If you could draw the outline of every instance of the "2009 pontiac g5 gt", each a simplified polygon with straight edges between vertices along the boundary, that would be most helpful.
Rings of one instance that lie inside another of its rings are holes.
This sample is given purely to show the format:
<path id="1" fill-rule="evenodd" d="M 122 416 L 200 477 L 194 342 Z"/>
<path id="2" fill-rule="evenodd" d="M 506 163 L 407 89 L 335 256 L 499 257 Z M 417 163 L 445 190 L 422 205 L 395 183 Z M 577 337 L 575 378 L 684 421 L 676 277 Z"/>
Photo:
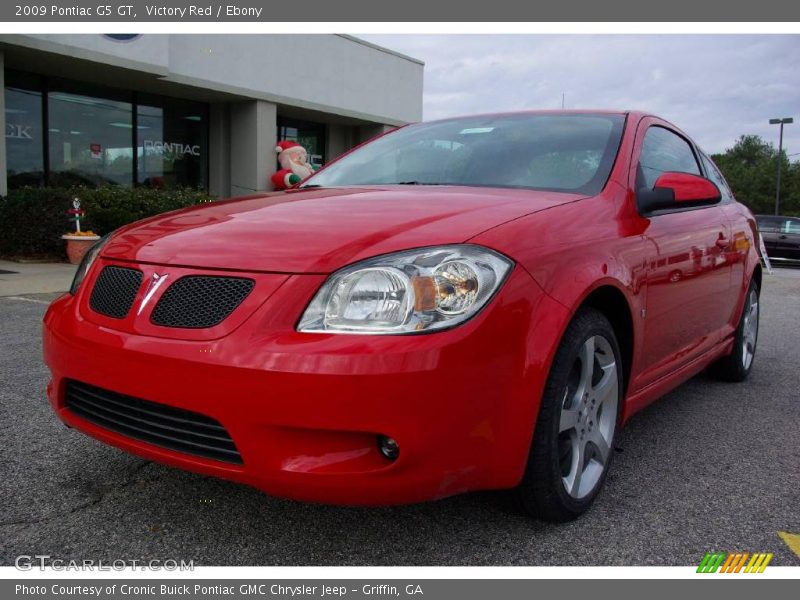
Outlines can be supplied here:
<path id="1" fill-rule="evenodd" d="M 736 201 L 715 165 L 684 133 L 663 119 L 636 112 L 561 111 L 487 115 L 404 126 L 354 150 L 289 191 L 212 203 L 154 217 L 125 227 L 99 241 L 79 267 L 71 291 L 50 305 L 44 324 L 44 357 L 52 373 L 48 397 L 61 420 L 97 439 L 155 461 L 256 486 L 270 494 L 324 503 L 377 504 L 416 502 L 479 489 L 513 489 L 522 509 L 549 521 L 573 519 L 591 506 L 607 475 L 618 430 L 633 413 L 705 368 L 728 381 L 743 381 L 752 367 L 758 331 L 761 271 L 756 224 L 748 210 Z"/>

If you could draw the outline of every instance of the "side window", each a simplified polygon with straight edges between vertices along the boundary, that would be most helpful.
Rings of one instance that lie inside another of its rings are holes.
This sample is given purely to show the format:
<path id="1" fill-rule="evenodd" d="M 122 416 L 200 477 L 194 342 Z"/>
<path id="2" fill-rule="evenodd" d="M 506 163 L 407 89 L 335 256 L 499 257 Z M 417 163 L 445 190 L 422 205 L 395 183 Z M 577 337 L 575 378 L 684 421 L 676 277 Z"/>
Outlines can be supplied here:
<path id="1" fill-rule="evenodd" d="M 763 232 L 779 232 L 781 224 L 781 220 L 769 217 L 757 217 L 757 222 L 759 230 Z"/>
<path id="2" fill-rule="evenodd" d="M 637 186 L 652 189 L 659 176 L 665 172 L 682 172 L 700 175 L 701 172 L 692 148 L 686 140 L 669 130 L 658 126 L 654 126 L 649 128 L 645 135 L 641 151 L 637 176 Z"/>
<path id="3" fill-rule="evenodd" d="M 785 233 L 794 233 L 792 234 L 800 233 L 800 221 L 792 220 L 786 220 L 782 227 L 782 232 Z"/>
<path id="4" fill-rule="evenodd" d="M 715 183 L 720 190 L 723 202 L 729 202 L 734 200 L 733 195 L 724 178 L 715 164 L 705 154 L 701 154 L 702 161 L 708 178 Z"/>

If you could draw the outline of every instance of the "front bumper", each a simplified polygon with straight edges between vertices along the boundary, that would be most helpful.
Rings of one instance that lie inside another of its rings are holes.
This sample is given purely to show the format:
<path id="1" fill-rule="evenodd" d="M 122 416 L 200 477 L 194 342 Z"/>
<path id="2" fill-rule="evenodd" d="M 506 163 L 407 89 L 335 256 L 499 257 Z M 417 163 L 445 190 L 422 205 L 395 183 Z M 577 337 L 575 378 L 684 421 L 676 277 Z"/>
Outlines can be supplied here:
<path id="1" fill-rule="evenodd" d="M 44 358 L 52 374 L 47 393 L 58 416 L 67 424 L 95 438 L 145 458 L 181 468 L 249 484 L 277 496 L 336 504 L 396 504 L 440 498 L 469 490 L 514 487 L 522 477 L 544 381 L 565 308 L 546 296 L 525 271 L 517 267 L 489 305 L 471 321 L 451 330 L 426 335 L 382 336 L 302 334 L 293 327 L 325 276 L 299 275 L 286 277 L 260 306 L 237 320 L 236 327 L 215 338 L 169 336 L 170 330 L 158 332 L 116 329 L 88 315 L 85 296 L 93 281 L 86 281 L 76 297 L 66 295 L 51 304 L 44 321 Z M 243 465 L 231 464 L 178 452 L 119 434 L 85 420 L 65 407 L 65 383 L 71 379 L 127 395 L 200 413 L 217 420 L 226 428 L 241 454 Z M 400 448 L 400 458 L 390 462 L 378 452 L 376 438 L 380 433 L 396 439 Z"/>

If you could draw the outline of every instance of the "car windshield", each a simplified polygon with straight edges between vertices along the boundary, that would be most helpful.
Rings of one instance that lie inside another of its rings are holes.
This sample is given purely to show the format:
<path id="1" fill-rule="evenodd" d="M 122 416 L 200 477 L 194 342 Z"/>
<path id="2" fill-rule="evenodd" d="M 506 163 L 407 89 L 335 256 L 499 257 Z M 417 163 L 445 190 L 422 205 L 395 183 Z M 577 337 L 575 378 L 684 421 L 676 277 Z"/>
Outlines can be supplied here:
<path id="1" fill-rule="evenodd" d="M 410 185 L 447 185 L 537 189 L 588 194 L 596 194 L 604 187 L 614 162 L 624 124 L 624 116 L 597 114 L 518 114 L 453 119 L 412 125 L 388 134 L 354 151 L 310 178 L 300 187 L 318 187 L 403 184 Z"/>

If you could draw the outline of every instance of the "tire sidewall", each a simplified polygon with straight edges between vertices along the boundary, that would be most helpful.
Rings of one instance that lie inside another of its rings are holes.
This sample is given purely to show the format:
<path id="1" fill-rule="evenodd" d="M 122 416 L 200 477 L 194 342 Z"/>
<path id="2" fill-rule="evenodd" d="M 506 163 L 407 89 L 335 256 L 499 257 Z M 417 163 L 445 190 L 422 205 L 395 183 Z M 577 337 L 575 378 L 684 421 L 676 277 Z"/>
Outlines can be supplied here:
<path id="1" fill-rule="evenodd" d="M 739 373 L 739 379 L 745 379 L 749 374 L 755 361 L 759 335 L 760 331 L 760 323 L 761 307 L 759 307 L 757 318 L 755 342 L 753 348 L 753 356 L 749 365 L 745 368 L 743 362 L 743 355 L 744 351 L 743 346 L 745 316 L 748 314 L 751 304 L 750 300 L 752 292 L 755 292 L 757 302 L 760 302 L 760 291 L 758 286 L 755 281 L 751 281 L 746 293 L 744 305 L 737 329 L 735 339 L 735 346 L 733 350 L 733 359 Z"/>
<path id="2" fill-rule="evenodd" d="M 551 419 L 547 422 L 550 459 L 549 463 L 550 483 L 564 508 L 576 516 L 586 511 L 602 488 L 615 453 L 614 446 L 619 431 L 619 419 L 624 399 L 623 374 L 620 350 L 612 326 L 601 312 L 591 309 L 586 309 L 574 319 L 563 339 L 550 373 L 543 401 L 552 404 Z M 569 495 L 562 482 L 558 443 L 561 406 L 563 395 L 572 366 L 584 342 L 592 336 L 603 336 L 608 342 L 612 349 L 617 367 L 618 393 L 616 424 L 609 448 L 609 456 L 602 474 L 593 491 L 583 498 L 577 499 Z"/>

